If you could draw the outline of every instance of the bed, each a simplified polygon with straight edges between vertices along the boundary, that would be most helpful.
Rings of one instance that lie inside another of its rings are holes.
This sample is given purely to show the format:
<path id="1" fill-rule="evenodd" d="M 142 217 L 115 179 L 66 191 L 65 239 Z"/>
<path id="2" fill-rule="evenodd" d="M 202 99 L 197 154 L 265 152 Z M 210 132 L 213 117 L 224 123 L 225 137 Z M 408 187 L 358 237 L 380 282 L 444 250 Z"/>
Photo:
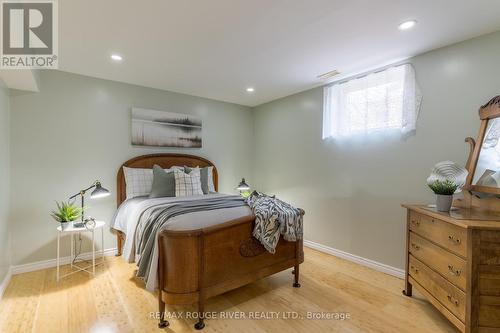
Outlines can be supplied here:
<path id="1" fill-rule="evenodd" d="M 293 287 L 299 287 L 299 266 L 304 260 L 302 239 L 291 243 L 282 239 L 278 243 L 274 254 L 269 253 L 252 235 L 255 218 L 250 210 L 244 211 L 236 209 L 229 213 L 215 215 L 221 221 L 214 221 L 214 212 L 206 214 L 206 218 L 192 225 L 179 221 L 172 227 L 159 232 L 156 247 L 158 251 L 155 285 L 158 290 L 160 319 L 158 327 L 163 328 L 169 326 L 164 316 L 166 304 L 175 305 L 186 305 L 197 304 L 198 318 L 195 328 L 202 330 L 204 326 L 204 304 L 206 299 L 234 289 L 289 268 L 293 268 L 294 279 Z M 202 167 L 213 166 L 213 180 L 216 192 L 218 188 L 218 172 L 212 162 L 198 156 L 179 154 L 155 154 L 136 157 L 126 162 L 119 168 L 117 176 L 117 203 L 120 208 L 126 199 L 126 186 L 123 167 L 134 168 L 151 168 L 156 164 L 166 169 L 175 166 Z M 127 240 L 126 233 L 129 237 L 135 237 L 131 227 L 120 226 L 113 226 L 117 236 L 118 255 L 122 255 L 122 249 Z M 139 199 L 137 205 L 147 205 Z M 300 210 L 303 216 L 304 211 Z"/>

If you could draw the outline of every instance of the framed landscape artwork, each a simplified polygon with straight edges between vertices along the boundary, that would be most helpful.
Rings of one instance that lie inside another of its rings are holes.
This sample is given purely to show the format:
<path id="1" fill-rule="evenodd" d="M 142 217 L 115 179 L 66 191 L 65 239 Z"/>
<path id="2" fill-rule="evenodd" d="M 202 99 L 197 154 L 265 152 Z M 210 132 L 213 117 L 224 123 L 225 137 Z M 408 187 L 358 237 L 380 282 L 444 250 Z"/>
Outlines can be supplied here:
<path id="1" fill-rule="evenodd" d="M 132 145 L 139 146 L 167 147 L 182 148 L 202 148 L 202 122 L 200 117 L 183 114 L 152 110 L 137 108 L 132 108 Z"/>

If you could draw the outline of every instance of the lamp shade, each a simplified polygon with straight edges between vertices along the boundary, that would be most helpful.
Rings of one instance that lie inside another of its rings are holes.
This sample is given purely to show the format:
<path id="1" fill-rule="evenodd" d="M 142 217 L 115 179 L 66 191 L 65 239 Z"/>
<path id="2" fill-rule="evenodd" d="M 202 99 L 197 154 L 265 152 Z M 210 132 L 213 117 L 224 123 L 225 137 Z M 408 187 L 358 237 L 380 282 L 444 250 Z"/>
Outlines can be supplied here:
<path id="1" fill-rule="evenodd" d="M 250 190 L 250 187 L 246 182 L 244 178 L 242 178 L 242 181 L 241 181 L 236 189 L 240 191 L 246 191 Z"/>
<path id="2" fill-rule="evenodd" d="M 110 193 L 107 189 L 103 188 L 100 182 L 96 182 L 95 187 L 96 188 L 92 191 L 91 196 L 92 199 L 102 198 L 110 195 Z"/>

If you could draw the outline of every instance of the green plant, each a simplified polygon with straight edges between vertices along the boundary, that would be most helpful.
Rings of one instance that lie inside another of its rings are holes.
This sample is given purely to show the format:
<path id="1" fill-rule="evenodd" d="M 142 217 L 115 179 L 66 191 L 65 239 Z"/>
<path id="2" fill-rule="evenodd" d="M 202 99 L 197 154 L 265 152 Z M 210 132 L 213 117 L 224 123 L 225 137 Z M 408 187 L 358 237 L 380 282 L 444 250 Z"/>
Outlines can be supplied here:
<path id="1" fill-rule="evenodd" d="M 248 198 L 251 195 L 252 191 L 248 190 L 246 191 L 240 191 L 240 195 L 244 198 Z"/>
<path id="2" fill-rule="evenodd" d="M 74 221 L 80 218 L 83 212 L 82 208 L 75 205 L 74 206 L 74 202 L 66 202 L 56 202 L 57 210 L 52 211 L 51 216 L 58 222 L 64 223 Z"/>
<path id="3" fill-rule="evenodd" d="M 454 182 L 450 180 L 446 180 L 442 181 L 440 180 L 436 180 L 429 184 L 428 185 L 435 194 L 442 195 L 453 195 L 459 186 Z"/>

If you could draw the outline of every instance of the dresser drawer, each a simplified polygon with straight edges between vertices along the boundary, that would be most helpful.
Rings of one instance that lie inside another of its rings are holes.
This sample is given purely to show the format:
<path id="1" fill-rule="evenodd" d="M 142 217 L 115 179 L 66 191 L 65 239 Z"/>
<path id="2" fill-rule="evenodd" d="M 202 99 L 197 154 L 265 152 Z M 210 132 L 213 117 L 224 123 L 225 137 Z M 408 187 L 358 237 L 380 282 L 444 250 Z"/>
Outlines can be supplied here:
<path id="1" fill-rule="evenodd" d="M 459 289 L 410 254 L 409 263 L 409 275 L 432 295 L 461 321 L 465 323 L 465 306 L 466 300 L 465 293 Z"/>
<path id="2" fill-rule="evenodd" d="M 425 238 L 454 253 L 466 258 L 467 254 L 467 230 L 438 219 L 411 211 L 409 224 L 410 230 Z"/>
<path id="3" fill-rule="evenodd" d="M 412 232 L 410 234 L 409 251 L 413 256 L 421 261 L 425 264 L 439 273 L 449 281 L 462 290 L 466 291 L 466 261 L 454 254 L 432 243 Z"/>

